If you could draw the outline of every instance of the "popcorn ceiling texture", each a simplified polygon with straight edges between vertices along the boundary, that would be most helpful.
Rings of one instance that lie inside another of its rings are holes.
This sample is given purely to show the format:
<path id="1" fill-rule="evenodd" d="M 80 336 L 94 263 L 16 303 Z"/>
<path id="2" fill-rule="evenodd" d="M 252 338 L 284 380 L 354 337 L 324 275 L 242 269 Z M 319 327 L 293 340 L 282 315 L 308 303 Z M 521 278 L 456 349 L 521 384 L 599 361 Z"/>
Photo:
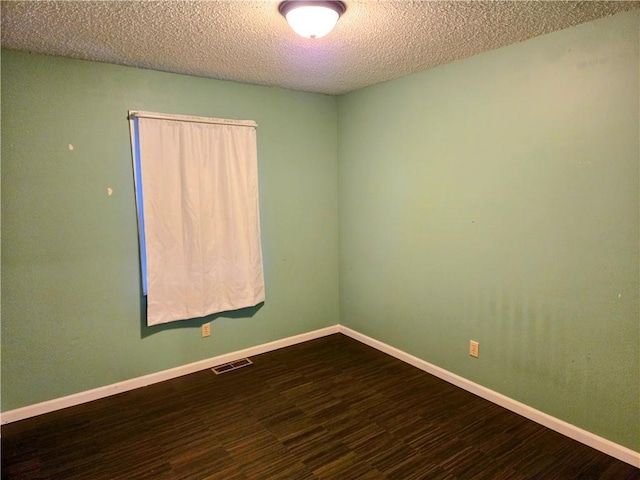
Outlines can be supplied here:
<path id="1" fill-rule="evenodd" d="M 297 36 L 278 12 L 278 1 L 1 1 L 2 48 L 7 48 L 228 80 L 331 94 L 340 94 L 426 69 L 625 10 L 640 8 L 640 1 L 617 2 L 497 1 L 379 1 L 346 0 L 347 10 L 331 34 L 321 39 L 309 40 Z"/>

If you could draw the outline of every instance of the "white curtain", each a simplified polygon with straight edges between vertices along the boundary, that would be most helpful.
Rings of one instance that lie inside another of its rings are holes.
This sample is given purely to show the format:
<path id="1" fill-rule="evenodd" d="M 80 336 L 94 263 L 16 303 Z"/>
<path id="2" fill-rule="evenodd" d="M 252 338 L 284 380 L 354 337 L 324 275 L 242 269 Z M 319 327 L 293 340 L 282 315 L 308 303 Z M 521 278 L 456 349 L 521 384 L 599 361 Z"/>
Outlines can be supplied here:
<path id="1" fill-rule="evenodd" d="M 253 126 L 205 123 L 136 117 L 139 164 L 137 183 L 141 185 L 147 277 L 147 324 L 153 325 L 257 305 L 265 299 L 259 220 L 256 132 Z"/>

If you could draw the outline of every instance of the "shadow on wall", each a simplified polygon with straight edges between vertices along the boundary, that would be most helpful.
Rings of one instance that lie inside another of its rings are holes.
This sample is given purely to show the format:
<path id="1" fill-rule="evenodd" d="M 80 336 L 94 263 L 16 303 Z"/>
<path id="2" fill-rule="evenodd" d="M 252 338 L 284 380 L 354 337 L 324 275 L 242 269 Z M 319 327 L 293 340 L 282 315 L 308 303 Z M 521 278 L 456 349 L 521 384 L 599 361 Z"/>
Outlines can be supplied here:
<path id="1" fill-rule="evenodd" d="M 229 311 L 217 313 L 203 317 L 182 320 L 151 326 L 147 326 L 147 300 L 146 296 L 141 296 L 140 301 L 140 320 L 141 338 L 145 338 L 164 331 L 177 329 L 190 328 L 195 328 L 200 329 L 203 324 L 211 322 L 221 317 L 234 319 L 239 318 L 252 318 L 264 305 L 264 301 L 255 306 Z"/>

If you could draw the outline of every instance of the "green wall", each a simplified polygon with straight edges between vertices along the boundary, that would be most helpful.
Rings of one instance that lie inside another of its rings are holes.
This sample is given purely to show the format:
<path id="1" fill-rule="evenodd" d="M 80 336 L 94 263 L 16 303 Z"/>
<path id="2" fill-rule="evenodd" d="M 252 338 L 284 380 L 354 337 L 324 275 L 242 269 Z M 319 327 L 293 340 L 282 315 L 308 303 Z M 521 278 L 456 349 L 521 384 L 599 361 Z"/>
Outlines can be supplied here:
<path id="1" fill-rule="evenodd" d="M 639 210 L 639 14 L 637 10 L 547 35 L 343 96 L 339 99 L 340 323 L 549 414 L 638 451 L 640 447 Z M 469 339 L 480 341 L 480 358 L 474 359 L 468 355 Z"/>
<path id="2" fill-rule="evenodd" d="M 555 33 L 336 98 L 81 61 L 3 51 L 2 68 L 2 407 L 4 411 L 120 381 L 334 324 L 341 323 L 547 413 L 633 449 L 640 450 L 639 173 L 639 11 L 633 11 Z M 142 319 L 132 174 L 126 111 L 132 109 L 257 120 L 263 246 L 268 300 L 262 308 L 214 317 L 211 339 L 200 339 L 200 319 L 147 329 Z M 469 339 L 480 341 L 480 359 L 467 356 Z"/>
<path id="3" fill-rule="evenodd" d="M 338 323 L 338 259 L 337 100 L 332 97 L 75 60 L 2 51 L 2 407 L 4 411 L 87 390 Z M 128 109 L 257 120 L 262 236 L 267 302 L 259 309 L 147 328 L 141 310 L 140 281 L 133 181 L 127 115 Z M 211 338 L 201 339 L 200 324 L 213 319 Z"/>

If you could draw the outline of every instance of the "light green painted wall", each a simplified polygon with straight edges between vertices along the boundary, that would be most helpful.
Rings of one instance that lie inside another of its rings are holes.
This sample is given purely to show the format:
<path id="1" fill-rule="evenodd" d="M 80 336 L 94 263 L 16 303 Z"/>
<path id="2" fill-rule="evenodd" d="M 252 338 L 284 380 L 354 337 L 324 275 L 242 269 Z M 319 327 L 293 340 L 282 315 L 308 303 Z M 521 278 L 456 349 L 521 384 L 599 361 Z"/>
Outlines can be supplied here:
<path id="1" fill-rule="evenodd" d="M 341 323 L 521 402 L 635 450 L 640 451 L 639 206 L 639 14 L 637 10 L 544 36 L 343 96 L 339 100 L 340 266 Z M 480 359 L 468 357 L 469 339 L 480 341 Z"/>
<path id="2" fill-rule="evenodd" d="M 338 323 L 346 325 L 559 418 L 640 451 L 640 343 L 638 294 L 639 182 L 639 12 L 635 11 L 562 31 L 337 98 L 3 50 L 2 61 L 2 411 L 17 408 Z M 211 339 L 200 339 L 200 319 L 146 329 L 141 313 L 133 189 L 126 110 L 135 109 L 257 120 L 260 188 L 267 303 L 253 315 L 222 315 L 213 321 Z M 467 356 L 469 338 L 481 341 L 481 359 Z"/>
<path id="3" fill-rule="evenodd" d="M 2 51 L 2 389 L 2 407 L 4 411 L 87 390 L 338 323 L 337 100 L 333 97 L 74 60 Z M 262 235 L 267 301 L 253 317 L 222 315 L 213 321 L 211 338 L 200 338 L 200 319 L 151 328 L 145 327 L 141 312 L 135 207 L 127 114 L 128 109 L 257 120 Z"/>

